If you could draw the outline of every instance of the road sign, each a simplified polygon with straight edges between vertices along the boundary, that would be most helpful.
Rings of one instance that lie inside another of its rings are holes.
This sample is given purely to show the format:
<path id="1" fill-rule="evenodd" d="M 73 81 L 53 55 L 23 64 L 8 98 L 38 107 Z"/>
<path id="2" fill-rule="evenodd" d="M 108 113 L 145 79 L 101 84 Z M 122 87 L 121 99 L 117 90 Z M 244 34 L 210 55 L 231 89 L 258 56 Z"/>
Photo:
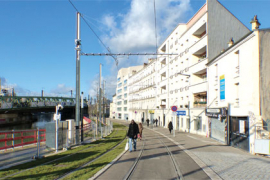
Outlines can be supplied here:
<path id="1" fill-rule="evenodd" d="M 177 116 L 186 116 L 186 111 L 175 111 L 177 112 Z"/>
<path id="2" fill-rule="evenodd" d="M 56 115 L 58 114 L 54 114 L 53 120 L 58 120 L 56 119 L 61 120 L 61 114 Z"/>
<path id="3" fill-rule="evenodd" d="M 177 111 L 177 106 L 172 106 L 171 109 L 173 112 Z"/>

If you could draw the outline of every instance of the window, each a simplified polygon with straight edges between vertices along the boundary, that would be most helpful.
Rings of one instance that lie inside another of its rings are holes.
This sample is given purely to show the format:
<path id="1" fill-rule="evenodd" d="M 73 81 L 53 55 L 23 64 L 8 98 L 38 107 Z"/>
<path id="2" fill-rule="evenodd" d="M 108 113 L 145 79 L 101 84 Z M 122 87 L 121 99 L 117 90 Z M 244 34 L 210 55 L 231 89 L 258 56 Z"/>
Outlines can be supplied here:
<path id="1" fill-rule="evenodd" d="M 125 100 L 124 102 L 125 106 L 127 104 L 127 100 Z"/>
<path id="2" fill-rule="evenodd" d="M 124 96 L 124 98 L 127 98 L 127 93 L 125 93 Z"/>
<path id="3" fill-rule="evenodd" d="M 127 111 L 127 107 L 124 107 L 124 111 Z"/>
<path id="4" fill-rule="evenodd" d="M 121 99 L 122 97 L 122 95 L 120 95 L 116 97 L 118 98 L 116 99 Z"/>
<path id="5" fill-rule="evenodd" d="M 127 91 L 127 87 L 128 86 L 124 87 L 124 91 Z"/>
<path id="6" fill-rule="evenodd" d="M 117 104 L 117 105 L 121 105 L 122 103 L 122 101 L 118 101 Z"/>
<path id="7" fill-rule="evenodd" d="M 124 80 L 124 84 L 127 84 L 127 80 Z"/>
<path id="8" fill-rule="evenodd" d="M 122 111 L 122 109 L 123 108 L 119 107 L 118 106 L 117 111 Z"/>
<path id="9" fill-rule="evenodd" d="M 120 76 L 117 80 L 119 82 L 121 80 Z"/>
<path id="10" fill-rule="evenodd" d="M 118 87 L 121 87 L 122 85 L 122 83 L 120 83 L 119 82 Z"/>
<path id="11" fill-rule="evenodd" d="M 117 92 L 118 94 L 122 92 L 122 89 L 119 89 Z"/>

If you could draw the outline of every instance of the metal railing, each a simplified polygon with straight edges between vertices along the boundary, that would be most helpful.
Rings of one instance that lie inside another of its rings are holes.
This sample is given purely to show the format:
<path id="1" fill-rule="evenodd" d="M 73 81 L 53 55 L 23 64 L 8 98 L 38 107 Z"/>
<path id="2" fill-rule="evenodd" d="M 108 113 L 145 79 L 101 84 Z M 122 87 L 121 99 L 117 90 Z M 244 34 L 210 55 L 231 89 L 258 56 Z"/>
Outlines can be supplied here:
<path id="1" fill-rule="evenodd" d="M 22 147 L 26 145 L 33 144 L 37 143 L 39 138 L 39 142 L 45 142 L 46 140 L 46 129 L 33 129 L 29 130 L 24 130 L 14 131 L 16 130 L 8 131 L 0 131 L 0 150 L 4 150 L 21 146 Z"/>
<path id="2" fill-rule="evenodd" d="M 11 109 L 30 108 L 35 108 L 42 107 L 55 106 L 60 103 L 65 106 L 75 106 L 75 98 L 59 97 L 48 97 L 28 96 L 0 96 L 0 109 Z M 87 99 L 84 99 L 84 103 L 87 103 L 86 100 Z"/>

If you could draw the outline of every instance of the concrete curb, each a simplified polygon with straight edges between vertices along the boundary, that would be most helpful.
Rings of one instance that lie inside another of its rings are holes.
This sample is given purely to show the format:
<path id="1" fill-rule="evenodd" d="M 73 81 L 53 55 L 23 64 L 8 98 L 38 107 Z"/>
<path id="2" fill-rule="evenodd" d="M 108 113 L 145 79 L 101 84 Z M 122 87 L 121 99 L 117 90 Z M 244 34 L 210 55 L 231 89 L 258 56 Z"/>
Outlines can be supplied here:
<path id="1" fill-rule="evenodd" d="M 116 158 L 103 168 L 99 171 L 92 177 L 87 180 L 93 180 L 97 178 L 102 174 L 108 169 L 116 162 L 128 151 L 126 150 L 125 150 L 120 154 L 116 157 Z"/>

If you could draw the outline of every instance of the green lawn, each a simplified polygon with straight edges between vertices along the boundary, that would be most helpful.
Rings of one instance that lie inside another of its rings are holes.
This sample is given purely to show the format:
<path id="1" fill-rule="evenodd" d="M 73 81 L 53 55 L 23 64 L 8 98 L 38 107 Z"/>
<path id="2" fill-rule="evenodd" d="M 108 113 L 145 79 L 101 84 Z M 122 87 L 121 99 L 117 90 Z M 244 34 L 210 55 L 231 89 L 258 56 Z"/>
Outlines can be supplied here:
<path id="1" fill-rule="evenodd" d="M 9 179 L 43 179 L 45 180 L 54 179 L 62 175 L 75 169 L 88 162 L 101 155 L 121 142 L 125 138 L 126 134 L 126 127 L 118 124 L 113 127 L 118 129 L 118 131 L 114 130 L 112 134 L 101 140 L 99 140 L 87 145 L 83 145 L 75 149 L 69 150 L 65 152 L 52 156 L 31 162 L 25 164 L 12 167 L 8 169 L 0 171 L 0 177 L 4 177 L 8 175 L 13 174 L 20 171 L 31 167 L 35 167 L 35 168 L 26 171 L 16 175 L 8 178 Z M 98 165 L 94 165 L 97 161 L 90 165 L 91 170 L 96 172 L 104 166 L 106 162 L 110 162 L 111 156 L 110 158 L 106 157 L 103 161 L 102 158 L 98 160 L 102 162 L 102 166 Z M 114 153 L 118 153 L 118 154 L 124 150 L 123 144 L 122 144 L 114 150 L 107 154 Z M 70 155 L 70 156 L 47 164 L 43 164 L 45 163 L 62 157 L 68 156 L 66 155 Z M 84 168 L 77 172 L 79 173 L 82 170 L 86 169 Z M 36 168 L 37 165 L 41 165 Z M 90 177 L 90 174 L 86 176 Z"/>

